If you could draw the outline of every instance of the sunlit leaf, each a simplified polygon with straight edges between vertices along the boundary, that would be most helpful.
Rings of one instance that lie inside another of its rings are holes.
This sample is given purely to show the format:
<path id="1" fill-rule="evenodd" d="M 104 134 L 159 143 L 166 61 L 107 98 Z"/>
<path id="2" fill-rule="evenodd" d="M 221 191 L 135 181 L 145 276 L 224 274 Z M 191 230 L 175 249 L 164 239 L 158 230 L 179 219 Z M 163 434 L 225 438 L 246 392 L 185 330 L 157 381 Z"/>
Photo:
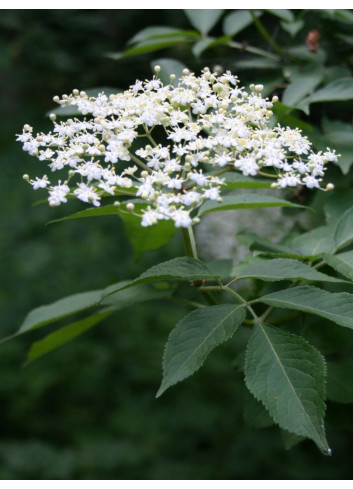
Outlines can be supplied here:
<path id="1" fill-rule="evenodd" d="M 206 35 L 209 33 L 216 24 L 225 11 L 222 9 L 183 9 L 188 19 L 194 28 L 196 28 L 201 34 Z"/>

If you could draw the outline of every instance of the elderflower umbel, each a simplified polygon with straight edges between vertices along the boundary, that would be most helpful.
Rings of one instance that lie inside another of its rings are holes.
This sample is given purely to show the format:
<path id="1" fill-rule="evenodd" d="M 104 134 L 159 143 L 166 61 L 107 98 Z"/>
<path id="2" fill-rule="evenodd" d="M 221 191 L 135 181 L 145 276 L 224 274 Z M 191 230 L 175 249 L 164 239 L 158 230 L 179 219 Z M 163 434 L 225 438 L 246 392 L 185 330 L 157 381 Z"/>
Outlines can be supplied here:
<path id="1" fill-rule="evenodd" d="M 159 220 L 172 219 L 177 227 L 187 227 L 196 222 L 193 211 L 207 200 L 220 201 L 222 187 L 226 186 L 226 172 L 239 172 L 246 176 L 269 173 L 277 180 L 272 187 L 281 188 L 303 185 L 309 188 L 319 188 L 327 162 L 337 162 L 337 154 L 328 148 L 326 152 L 313 153 L 308 139 L 302 136 L 300 130 L 286 127 L 271 127 L 269 123 L 273 105 L 278 100 L 275 96 L 271 101 L 261 97 L 262 85 L 251 85 L 249 93 L 239 86 L 237 78 L 229 72 L 219 75 L 205 68 L 199 78 L 187 70 L 176 84 L 172 75 L 170 85 L 163 85 L 158 78 L 159 66 L 152 80 L 138 81 L 125 92 L 107 96 L 102 92 L 96 97 L 90 97 L 84 92 L 73 90 L 72 94 L 53 98 L 62 107 L 75 106 L 82 117 L 58 122 L 55 114 L 50 115 L 54 129 L 48 134 L 41 133 L 34 136 L 32 127 L 26 124 L 17 139 L 23 143 L 23 150 L 43 161 L 47 161 L 51 173 L 62 170 L 68 171 L 64 181 L 50 182 L 48 175 L 33 180 L 25 176 L 34 189 L 49 188 L 49 205 L 56 206 L 66 202 L 68 196 L 74 196 L 84 202 L 98 207 L 103 196 L 123 196 L 138 197 L 147 203 L 141 217 L 141 226 L 155 225 Z M 325 190 L 332 190 L 330 183 Z"/>

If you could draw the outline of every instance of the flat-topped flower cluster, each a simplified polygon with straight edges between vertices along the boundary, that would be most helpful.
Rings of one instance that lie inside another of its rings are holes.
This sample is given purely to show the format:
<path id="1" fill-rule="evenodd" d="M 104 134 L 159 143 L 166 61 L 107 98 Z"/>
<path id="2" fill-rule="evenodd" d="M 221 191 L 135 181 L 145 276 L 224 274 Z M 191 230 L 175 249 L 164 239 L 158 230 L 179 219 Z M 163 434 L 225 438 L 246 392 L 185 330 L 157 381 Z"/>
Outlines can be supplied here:
<path id="1" fill-rule="evenodd" d="M 192 212 L 207 200 L 221 201 L 221 190 L 225 182 L 224 175 L 228 172 L 239 172 L 246 176 L 269 173 L 276 177 L 273 187 L 281 188 L 303 185 L 309 188 L 320 188 L 326 162 L 338 161 L 334 151 L 313 153 L 307 138 L 302 136 L 299 130 L 286 127 L 270 127 L 271 109 L 278 98 L 266 99 L 261 96 L 263 85 L 251 85 L 249 92 L 238 86 L 238 78 L 229 72 L 219 75 L 205 68 L 199 78 L 187 70 L 178 81 L 172 74 L 169 85 L 163 85 L 158 76 L 159 66 L 152 80 L 138 81 L 126 91 L 108 96 L 103 93 L 91 98 L 83 91 L 73 90 L 72 94 L 53 98 L 61 107 L 76 106 L 82 117 L 58 122 L 55 114 L 50 115 L 54 125 L 52 132 L 34 136 L 32 127 L 26 124 L 17 139 L 23 143 L 23 150 L 43 161 L 47 161 L 51 172 L 66 170 L 65 178 L 54 183 L 47 174 L 34 180 L 24 176 L 35 189 L 49 188 L 49 205 L 57 206 L 68 201 L 68 196 L 75 196 L 83 202 L 99 206 L 103 196 L 126 196 L 142 199 L 147 205 L 141 217 L 142 226 L 152 225 L 163 219 L 172 219 L 177 227 L 187 227 L 197 221 Z"/>

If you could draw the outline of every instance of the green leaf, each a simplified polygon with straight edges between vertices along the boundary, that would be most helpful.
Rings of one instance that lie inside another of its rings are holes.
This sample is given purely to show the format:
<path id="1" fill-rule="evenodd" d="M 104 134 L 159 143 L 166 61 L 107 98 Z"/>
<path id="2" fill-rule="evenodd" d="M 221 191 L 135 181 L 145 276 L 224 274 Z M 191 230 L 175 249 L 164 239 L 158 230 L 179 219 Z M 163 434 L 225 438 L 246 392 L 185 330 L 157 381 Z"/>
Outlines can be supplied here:
<path id="1" fill-rule="evenodd" d="M 151 64 L 152 69 L 157 65 L 161 66 L 161 70 L 159 73 L 159 77 L 164 85 L 170 85 L 170 75 L 173 74 L 176 76 L 176 80 L 182 77 L 184 69 L 188 67 L 179 61 L 174 59 L 164 58 L 160 58 L 155 60 Z"/>
<path id="2" fill-rule="evenodd" d="M 195 28 L 203 35 L 207 35 L 212 29 L 216 24 L 225 11 L 222 9 L 184 9 L 185 14 L 192 25 Z"/>
<path id="3" fill-rule="evenodd" d="M 325 201 L 324 206 L 324 210 L 327 221 L 334 223 L 338 221 L 347 210 L 349 208 L 353 207 L 353 193 L 350 187 L 344 189 L 342 188 L 333 191 L 329 198 Z"/>
<path id="4" fill-rule="evenodd" d="M 66 297 L 48 305 L 38 307 L 29 312 L 17 332 L 0 340 L 0 344 L 4 343 L 20 335 L 24 334 L 33 330 L 57 321 L 68 316 L 99 305 L 103 295 L 101 290 L 94 291 L 91 291 Z M 118 288 L 120 284 L 115 286 Z"/>
<path id="5" fill-rule="evenodd" d="M 29 313 L 20 327 L 16 335 L 22 334 L 50 323 L 58 320 L 67 316 L 84 310 L 92 307 L 98 305 L 102 297 L 102 290 L 96 290 L 92 291 L 71 295 L 47 305 L 36 308 Z"/>
<path id="6" fill-rule="evenodd" d="M 275 59 L 263 58 L 258 56 L 254 57 L 250 57 L 246 59 L 240 59 L 236 61 L 236 69 L 254 69 L 271 70 L 275 70 L 280 67 L 280 63 Z M 275 77 L 273 84 L 276 85 L 280 84 L 282 81 L 282 77 Z M 268 92 L 269 96 L 271 92 Z M 266 84 L 265 87 L 266 89 Z"/>
<path id="7" fill-rule="evenodd" d="M 170 293 L 168 289 L 159 290 L 146 286 L 136 287 L 132 292 L 128 291 L 116 294 L 116 292 L 123 289 L 130 284 L 131 281 L 125 280 L 111 285 L 103 289 L 97 290 L 71 295 L 47 305 L 41 306 L 32 310 L 27 316 L 17 332 L 12 335 L 1 340 L 0 344 L 12 338 L 57 321 L 66 317 L 96 306 L 104 305 L 113 307 L 114 310 L 118 310 L 138 302 L 160 298 Z"/>
<path id="8" fill-rule="evenodd" d="M 116 311 L 129 307 L 137 303 L 163 298 L 164 297 L 170 295 L 171 290 L 168 286 L 162 287 L 151 286 L 150 284 L 144 284 L 133 288 L 129 288 L 116 292 L 117 289 L 121 289 L 126 285 L 130 284 L 131 280 L 126 280 L 109 286 L 103 290 L 102 296 L 102 300 L 100 301 L 100 305 L 111 306 Z"/>
<path id="9" fill-rule="evenodd" d="M 28 362 L 31 362 L 67 343 L 71 341 L 91 328 L 99 323 L 114 312 L 114 308 L 102 310 L 95 314 L 68 325 L 48 335 L 42 339 L 32 344 L 32 345 L 27 357 Z"/>
<path id="10" fill-rule="evenodd" d="M 353 127 L 352 123 L 346 123 L 342 121 L 332 120 L 323 117 L 322 124 L 323 131 L 321 148 L 327 148 L 327 146 L 335 148 L 337 153 L 340 154 L 337 164 L 345 175 L 347 174 L 353 162 Z"/>
<path id="11" fill-rule="evenodd" d="M 205 264 L 198 260 L 190 257 L 184 256 L 186 257 L 178 257 L 154 266 L 143 273 L 136 279 L 127 284 L 122 287 L 118 287 L 114 290 L 111 293 L 141 284 L 150 282 L 170 280 L 181 281 L 194 281 L 216 279 L 221 277 L 215 275 L 209 271 Z"/>
<path id="12" fill-rule="evenodd" d="M 333 293 L 311 286 L 298 286 L 266 295 L 253 302 L 261 302 L 274 307 L 293 309 L 309 313 L 323 317 L 345 327 L 353 329 L 353 295 L 345 292 L 339 293 Z"/>
<path id="13" fill-rule="evenodd" d="M 349 208 L 342 216 L 338 222 L 334 233 L 334 237 L 336 249 L 337 250 L 346 246 L 352 243 L 353 239 L 353 207 Z"/>
<path id="14" fill-rule="evenodd" d="M 336 362 L 328 362 L 327 365 L 328 370 L 327 377 L 327 398 L 332 401 L 340 403 L 353 403 L 353 385 L 352 380 L 353 360 L 344 360 L 338 363 Z"/>
<path id="15" fill-rule="evenodd" d="M 293 116 L 294 107 L 291 107 L 280 102 L 276 102 L 273 107 L 273 115 L 271 119 L 272 127 L 278 124 L 282 125 L 286 125 L 299 128 L 308 132 L 313 132 L 313 126 L 294 115 Z"/>
<path id="16" fill-rule="evenodd" d="M 227 35 L 234 36 L 253 23 L 253 18 L 248 10 L 236 10 L 227 15 L 224 19 L 223 26 L 223 32 Z M 254 11 L 256 17 L 260 17 L 263 13 L 260 11 Z"/>
<path id="17" fill-rule="evenodd" d="M 107 206 L 93 207 L 75 213 L 65 217 L 51 221 L 49 224 L 56 223 L 69 220 L 83 218 L 96 217 L 112 215 L 119 215 L 119 208 L 113 205 L 105 205 Z"/>
<path id="18" fill-rule="evenodd" d="M 326 226 L 321 226 L 311 231 L 302 234 L 294 238 L 289 242 L 287 244 L 291 249 L 299 254 L 307 256 L 317 256 L 323 253 L 330 253 L 334 250 L 335 244 L 333 236 L 333 225 L 324 225 Z"/>
<path id="19" fill-rule="evenodd" d="M 157 398 L 171 386 L 183 380 L 193 374 L 201 367 L 209 353 L 220 344 L 229 339 L 235 332 L 245 318 L 245 311 L 243 305 L 225 304 L 201 308 L 191 312 L 180 321 L 170 335 L 166 346 L 163 364 L 164 370 L 162 383 L 157 393 Z"/>
<path id="20" fill-rule="evenodd" d="M 344 42 L 350 46 L 353 46 L 353 35 L 350 35 L 342 33 L 336 33 L 336 37 Z"/>
<path id="21" fill-rule="evenodd" d="M 343 9 L 328 9 L 330 10 L 326 10 L 322 11 L 324 12 L 331 16 L 332 19 L 338 20 L 344 23 L 353 24 L 353 14 L 351 10 Z"/>
<path id="22" fill-rule="evenodd" d="M 305 73 L 302 77 L 295 80 L 284 90 L 282 97 L 282 103 L 288 106 L 296 107 L 299 106 L 305 96 L 311 93 L 320 83 L 323 79 L 325 75 L 323 68 L 319 65 L 311 68 L 310 73 Z"/>
<path id="23" fill-rule="evenodd" d="M 224 188 L 228 190 L 229 189 L 243 188 L 247 189 L 262 188 L 271 188 L 271 182 L 261 179 L 254 178 L 232 171 L 234 172 L 229 172 L 225 174 L 225 181 L 226 185 Z"/>
<path id="24" fill-rule="evenodd" d="M 285 21 L 289 22 L 293 22 L 294 20 L 294 16 L 291 10 L 283 9 L 266 9 L 266 11 L 280 18 Z"/>
<path id="25" fill-rule="evenodd" d="M 242 232 L 237 234 L 237 238 L 238 242 L 243 245 L 248 247 L 252 251 L 260 252 L 262 253 L 271 255 L 271 254 L 275 255 L 279 257 L 296 258 L 304 258 L 300 253 L 297 253 L 292 249 L 288 247 L 281 244 L 274 243 L 268 239 L 260 237 L 254 233 Z"/>
<path id="26" fill-rule="evenodd" d="M 247 389 L 243 401 L 243 417 L 245 422 L 249 427 L 258 428 L 263 428 L 268 427 L 273 425 L 274 423 L 273 419 L 272 419 L 262 403 L 257 400 Z"/>
<path id="27" fill-rule="evenodd" d="M 255 397 L 262 402 L 274 420 L 281 428 L 297 435 L 312 439 L 323 453 L 330 454 L 323 426 L 323 420 L 325 409 L 325 361 L 319 352 L 302 338 L 259 322 L 254 328 L 249 341 L 246 357 L 245 376 L 246 385 Z"/>
<path id="28" fill-rule="evenodd" d="M 327 264 L 343 275 L 349 279 L 353 281 L 353 251 L 347 251 L 349 252 L 342 253 L 335 255 L 324 255 L 324 259 Z"/>
<path id="29" fill-rule="evenodd" d="M 267 195 L 255 194 L 241 194 L 233 196 L 224 196 L 221 203 L 209 200 L 200 206 L 198 214 L 200 216 L 210 212 L 239 209 L 274 207 L 282 207 L 303 208 L 303 206 Z"/>
<path id="30" fill-rule="evenodd" d="M 195 57 L 199 57 L 203 52 L 215 42 L 215 38 L 211 37 L 207 37 L 197 41 L 192 47 L 192 51 Z"/>
<path id="31" fill-rule="evenodd" d="M 227 278 L 231 276 L 233 261 L 232 259 L 216 259 L 206 263 L 208 269 L 212 275 L 217 276 L 218 276 L 222 279 L 223 278 Z"/>
<path id="32" fill-rule="evenodd" d="M 291 448 L 299 443 L 305 439 L 305 437 L 299 436 L 284 430 L 281 430 L 281 434 L 285 449 L 290 450 Z"/>
<path id="33" fill-rule="evenodd" d="M 346 77 L 331 82 L 324 87 L 303 100 L 298 106 L 298 108 L 301 108 L 304 112 L 309 113 L 309 105 L 313 103 L 323 102 L 340 101 L 349 100 L 353 99 L 353 78 Z"/>
<path id="34" fill-rule="evenodd" d="M 127 235 L 135 250 L 135 256 L 136 260 L 140 259 L 141 255 L 146 251 L 154 250 L 166 245 L 179 230 L 175 226 L 173 220 L 159 220 L 156 225 L 145 227 L 141 226 L 141 218 L 133 214 L 119 214 L 123 221 Z M 139 205 L 135 203 L 135 210 L 138 210 Z M 141 204 L 141 208 L 146 205 L 145 204 Z"/>
<path id="35" fill-rule="evenodd" d="M 281 21 L 280 23 L 283 29 L 289 33 L 292 37 L 295 37 L 297 33 L 301 30 L 304 25 L 304 21 L 303 20 L 300 20 L 291 22 Z"/>
<path id="36" fill-rule="evenodd" d="M 130 39 L 128 43 L 129 45 L 152 39 L 166 38 L 166 37 L 170 36 L 174 37 L 180 35 L 185 37 L 185 31 L 175 28 L 167 26 L 150 26 L 143 29 L 137 33 Z M 189 34 L 188 30 L 186 34 Z"/>
<path id="37" fill-rule="evenodd" d="M 161 50 L 170 47 L 187 42 L 191 41 L 195 37 L 190 35 L 181 36 L 175 35 L 174 37 L 168 36 L 162 38 L 150 39 L 140 42 L 129 48 L 123 52 L 115 53 L 107 53 L 106 56 L 111 59 L 118 60 L 129 57 L 148 53 Z"/>
<path id="38" fill-rule="evenodd" d="M 253 278 L 268 281 L 293 280 L 306 280 L 315 281 L 338 282 L 343 282 L 340 280 L 317 271 L 311 267 L 297 260 L 292 259 L 278 258 L 279 259 L 255 261 L 257 262 L 250 265 L 241 271 L 237 278 L 238 280 L 246 278 Z"/>

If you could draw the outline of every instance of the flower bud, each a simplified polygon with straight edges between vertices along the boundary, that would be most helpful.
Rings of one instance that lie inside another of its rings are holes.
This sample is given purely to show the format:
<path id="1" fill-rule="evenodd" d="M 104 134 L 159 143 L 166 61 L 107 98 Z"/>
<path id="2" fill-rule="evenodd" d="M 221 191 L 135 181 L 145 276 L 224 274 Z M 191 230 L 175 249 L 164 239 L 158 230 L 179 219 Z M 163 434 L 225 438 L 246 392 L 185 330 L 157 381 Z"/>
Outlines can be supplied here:
<path id="1" fill-rule="evenodd" d="M 126 205 L 126 208 L 129 212 L 133 212 L 135 208 L 134 204 L 133 203 L 129 203 Z"/>
<path id="2" fill-rule="evenodd" d="M 335 187 L 334 186 L 332 183 L 328 183 L 326 186 L 326 191 L 330 191 L 334 190 Z"/>

